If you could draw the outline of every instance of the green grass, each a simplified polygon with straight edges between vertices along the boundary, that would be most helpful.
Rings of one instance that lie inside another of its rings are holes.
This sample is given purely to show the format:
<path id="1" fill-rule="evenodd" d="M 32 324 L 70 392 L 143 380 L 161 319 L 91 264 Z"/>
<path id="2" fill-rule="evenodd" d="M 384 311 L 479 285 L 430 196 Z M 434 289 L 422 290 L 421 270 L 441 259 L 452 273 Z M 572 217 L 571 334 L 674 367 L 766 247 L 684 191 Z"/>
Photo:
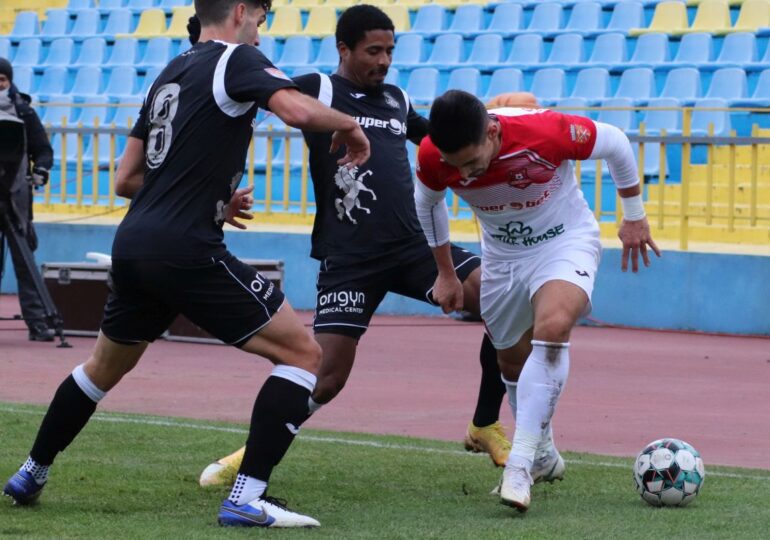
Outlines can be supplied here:
<path id="1" fill-rule="evenodd" d="M 525 516 L 502 505 L 489 492 L 500 476 L 487 458 L 464 453 L 457 443 L 380 436 L 334 433 L 304 430 L 273 477 L 270 494 L 288 499 L 290 506 L 320 519 L 322 527 L 316 530 L 264 530 L 219 528 L 216 523 L 217 506 L 229 491 L 224 488 L 200 489 L 196 480 L 203 467 L 217 457 L 238 447 L 245 440 L 245 426 L 189 420 L 98 413 L 73 445 L 59 457 L 40 503 L 33 507 L 14 507 L 8 498 L 0 498 L 0 538 L 244 538 L 257 536 L 273 538 L 471 539 L 588 538 L 764 538 L 770 518 L 770 471 L 742 470 L 708 466 L 704 490 L 691 506 L 681 509 L 655 509 L 642 502 L 632 487 L 631 460 L 580 454 L 564 454 L 569 461 L 566 481 L 552 485 L 538 485 L 533 488 L 533 506 Z M 0 480 L 6 480 L 26 456 L 44 411 L 40 408 L 0 403 Z"/>

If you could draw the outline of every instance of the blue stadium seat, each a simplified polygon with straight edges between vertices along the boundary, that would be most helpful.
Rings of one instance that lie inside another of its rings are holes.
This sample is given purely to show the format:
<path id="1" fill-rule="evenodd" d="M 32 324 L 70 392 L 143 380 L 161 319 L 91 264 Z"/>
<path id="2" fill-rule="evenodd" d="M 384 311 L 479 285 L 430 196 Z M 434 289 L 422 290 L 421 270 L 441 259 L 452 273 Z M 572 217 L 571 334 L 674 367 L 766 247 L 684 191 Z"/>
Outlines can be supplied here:
<path id="1" fill-rule="evenodd" d="M 138 13 L 146 9 L 155 7 L 155 0 L 127 0 L 125 4 L 126 7 Z"/>
<path id="2" fill-rule="evenodd" d="M 770 107 L 770 69 L 765 69 L 760 73 L 753 93 L 750 98 L 740 99 L 736 99 L 732 101 L 732 106 L 743 107 Z"/>
<path id="3" fill-rule="evenodd" d="M 599 111 L 597 121 L 616 126 L 623 131 L 627 131 L 636 128 L 635 111 L 630 109 L 634 106 L 632 100 L 628 98 L 617 97 L 615 98 L 606 99 L 601 102 L 602 110 Z M 614 108 L 628 108 L 628 110 L 609 110 Z"/>
<path id="4" fill-rule="evenodd" d="M 493 69 L 500 64 L 503 59 L 503 38 L 498 34 L 482 34 L 477 36 L 474 40 L 470 55 L 465 64 L 477 67 L 482 70 L 487 69 Z"/>
<path id="5" fill-rule="evenodd" d="M 744 99 L 748 97 L 748 87 L 746 74 L 744 70 L 739 68 L 722 68 L 714 72 L 707 92 L 704 97 L 707 98 L 721 98 L 727 101 L 728 105 L 732 105 L 731 101 Z"/>
<path id="6" fill-rule="evenodd" d="M 104 93 L 110 100 L 117 103 L 122 99 L 132 97 L 136 95 L 137 76 L 136 68 L 126 65 L 113 68 L 110 74 Z"/>
<path id="7" fill-rule="evenodd" d="M 103 65 L 107 48 L 105 38 L 97 37 L 92 37 L 82 42 L 78 57 L 72 67 L 91 66 L 101 67 Z"/>
<path id="8" fill-rule="evenodd" d="M 443 6 L 436 4 L 430 4 L 419 7 L 411 28 L 411 32 L 430 35 L 437 34 L 446 28 L 446 24 L 447 14 L 446 10 Z"/>
<path id="9" fill-rule="evenodd" d="M 762 71 L 766 69 L 770 66 L 770 42 L 768 42 L 765 49 L 765 53 L 761 59 L 757 62 L 745 63 L 742 67 L 747 71 Z"/>
<path id="10" fill-rule="evenodd" d="M 741 67 L 745 64 L 756 62 L 758 55 L 755 35 L 747 32 L 736 32 L 725 36 L 720 53 L 714 62 L 701 66 L 701 69 L 716 69 L 730 66 Z"/>
<path id="11" fill-rule="evenodd" d="M 603 33 L 596 38 L 592 52 L 587 64 L 593 67 L 604 67 L 609 69 L 610 67 L 623 64 L 627 59 L 627 49 L 626 38 L 624 34 L 616 33 Z"/>
<path id="12" fill-rule="evenodd" d="M 32 37 L 37 37 L 40 32 L 40 27 L 37 13 L 33 11 L 25 11 L 17 13 L 13 28 L 9 36 L 15 40 Z"/>
<path id="13" fill-rule="evenodd" d="M 530 92 L 534 94 L 541 105 L 547 106 L 553 104 L 564 96 L 566 88 L 566 76 L 564 70 L 557 68 L 547 68 L 536 71 L 533 77 Z"/>
<path id="14" fill-rule="evenodd" d="M 74 133 L 68 133 L 66 136 L 66 158 L 69 165 L 75 164 L 78 152 L 77 135 Z M 54 155 L 54 159 L 58 164 L 62 158 L 62 138 L 64 136 L 60 133 L 55 133 L 51 141 Z"/>
<path id="15" fill-rule="evenodd" d="M 624 65 L 619 67 L 622 69 L 629 67 L 657 67 L 670 61 L 669 42 L 668 35 L 659 33 L 650 33 L 644 34 L 637 38 L 635 50 L 630 60 Z"/>
<path id="16" fill-rule="evenodd" d="M 258 48 L 271 62 L 275 62 L 276 50 L 277 50 L 276 39 L 272 36 L 260 35 L 260 42 Z M 183 39 L 182 42 L 187 42 L 189 45 L 189 39 Z"/>
<path id="17" fill-rule="evenodd" d="M 124 8 L 126 4 L 126 0 L 99 0 L 99 8 L 102 12 L 107 11 Z"/>
<path id="18" fill-rule="evenodd" d="M 332 35 L 322 38 L 318 49 L 318 53 L 313 63 L 313 66 L 324 71 L 329 71 L 335 69 L 339 63 L 339 53 L 337 49 L 336 37 Z"/>
<path id="19" fill-rule="evenodd" d="M 13 61 L 11 53 L 11 42 L 8 38 L 0 37 L 0 58 L 4 58 L 11 62 Z"/>
<path id="20" fill-rule="evenodd" d="M 147 95 L 152 85 L 155 81 L 162 70 L 164 66 L 154 66 L 149 68 L 144 75 L 141 88 L 139 94 L 142 99 Z"/>
<path id="21" fill-rule="evenodd" d="M 119 34 L 129 34 L 132 28 L 132 14 L 130 10 L 126 9 L 113 9 L 109 11 L 108 18 L 102 33 L 105 37 L 109 38 Z M 102 0 L 99 6 L 103 6 L 105 0 Z"/>
<path id="22" fill-rule="evenodd" d="M 188 39 L 181 39 L 178 47 L 176 51 L 177 56 L 182 54 L 190 49 L 192 45 L 191 44 Z M 264 41 L 264 37 L 260 37 L 260 42 Z"/>
<path id="23" fill-rule="evenodd" d="M 678 100 L 681 105 L 687 106 L 692 104 L 694 100 L 702 96 L 702 91 L 700 71 L 694 68 L 685 67 L 671 70 L 668 74 L 660 94 L 660 98 L 674 98 Z"/>
<path id="24" fill-rule="evenodd" d="M 496 6 L 488 27 L 483 31 L 486 33 L 495 33 L 505 37 L 510 35 L 521 29 L 524 18 L 522 6 L 515 3 L 501 3 Z"/>
<path id="25" fill-rule="evenodd" d="M 645 125 L 645 133 L 652 135 L 659 135 L 664 128 L 668 134 L 677 134 L 681 133 L 681 112 L 679 99 L 671 98 L 653 98 L 648 101 L 647 106 L 648 110 L 643 111 L 642 121 Z M 649 110 L 655 108 L 674 108 L 677 110 Z M 639 133 L 639 128 L 629 130 L 629 133 Z"/>
<path id="26" fill-rule="evenodd" d="M 141 105 L 141 98 L 135 97 L 127 98 L 129 97 L 121 99 L 113 117 L 111 123 L 113 123 L 119 127 L 125 127 L 129 125 L 129 120 L 131 125 L 134 125 L 138 116 Z"/>
<path id="27" fill-rule="evenodd" d="M 554 41 L 549 55 L 545 63 L 549 67 L 560 67 L 567 69 L 583 62 L 583 35 L 572 33 L 567 34 L 561 34 L 556 37 Z"/>
<path id="28" fill-rule="evenodd" d="M 592 2 L 582 2 L 575 4 L 573 8 L 565 29 L 570 32 L 578 32 L 593 33 L 597 31 L 601 28 L 602 14 L 602 6 L 597 2 Z"/>
<path id="29" fill-rule="evenodd" d="M 430 56 L 425 64 L 429 66 L 436 67 L 440 69 L 450 69 L 463 62 L 463 37 L 459 34 L 442 34 L 436 38 Z"/>
<path id="30" fill-rule="evenodd" d="M 537 34 L 521 34 L 514 38 L 510 52 L 504 64 L 508 66 L 518 67 L 522 69 L 537 69 L 543 61 L 544 51 L 543 39 L 541 35 Z"/>
<path id="31" fill-rule="evenodd" d="M 575 115 L 579 116 L 590 117 L 590 112 L 586 110 L 589 106 L 587 101 L 585 98 L 577 97 L 571 97 L 559 100 L 557 109 L 561 112 L 565 114 Z"/>
<path id="32" fill-rule="evenodd" d="M 644 27 L 644 8 L 641 2 L 631 1 L 625 1 L 616 3 L 609 21 L 606 28 L 607 31 L 615 31 L 626 32 L 631 28 L 637 28 Z"/>
<path id="33" fill-rule="evenodd" d="M 727 109 L 729 104 L 723 99 L 713 98 L 695 100 L 694 105 L 695 109 L 692 114 L 691 131 L 693 135 L 707 135 L 709 123 L 714 125 L 714 135 L 719 136 L 724 136 L 728 135 L 731 129 L 730 115 L 728 110 L 713 110 L 716 109 Z M 707 110 L 697 110 L 705 108 Z"/>
<path id="34" fill-rule="evenodd" d="M 707 33 L 693 33 L 682 36 L 677 53 L 673 61 L 667 64 L 666 67 L 699 67 L 710 62 L 713 56 L 713 42 L 712 35 Z"/>
<path id="35" fill-rule="evenodd" d="M 21 66 L 13 65 L 14 73 L 14 80 L 13 82 L 20 92 L 27 94 L 31 94 L 34 89 L 34 72 L 32 66 Z"/>
<path id="36" fill-rule="evenodd" d="M 519 92 L 524 90 L 523 74 L 520 69 L 512 68 L 500 68 L 493 72 L 489 82 L 486 94 L 482 100 L 487 102 L 497 95 L 510 92 Z"/>
<path id="37" fill-rule="evenodd" d="M 67 86 L 68 76 L 67 68 L 59 66 L 53 66 L 45 68 L 38 88 L 35 93 L 38 100 L 43 101 L 50 101 L 50 95 L 64 94 Z"/>
<path id="38" fill-rule="evenodd" d="M 318 67 L 311 65 L 306 65 L 304 66 L 299 66 L 292 69 L 290 73 L 291 78 L 297 77 L 308 74 L 315 73 L 321 73 Z"/>
<path id="39" fill-rule="evenodd" d="M 95 0 L 69 0 L 67 4 L 67 11 L 74 12 L 85 9 L 90 9 L 95 7 Z"/>
<path id="40" fill-rule="evenodd" d="M 171 58 L 171 53 L 172 39 L 165 37 L 157 37 L 149 39 L 143 57 L 136 67 L 145 69 L 157 66 L 165 67 Z"/>
<path id="41" fill-rule="evenodd" d="M 463 68 L 458 68 L 451 71 L 449 77 L 445 90 L 455 89 L 462 90 L 477 96 L 480 94 L 481 86 L 481 76 L 478 69 L 470 67 L 465 67 Z"/>
<path id="42" fill-rule="evenodd" d="M 29 38 L 20 42 L 19 46 L 17 48 L 13 63 L 14 69 L 18 66 L 24 66 L 35 67 L 39 65 L 42 46 L 41 41 L 36 38 Z"/>
<path id="43" fill-rule="evenodd" d="M 157 7 L 161 8 L 165 10 L 170 13 L 174 7 L 189 5 L 191 3 L 186 0 L 159 0 Z"/>
<path id="44" fill-rule="evenodd" d="M 457 33 L 474 35 L 483 29 L 483 24 L 484 18 L 482 6 L 475 4 L 459 5 L 456 10 L 448 31 Z"/>
<path id="45" fill-rule="evenodd" d="M 406 33 L 399 36 L 393 53 L 392 64 L 397 67 L 406 67 L 419 65 L 422 60 L 422 52 L 424 39 L 420 34 Z"/>
<path id="46" fill-rule="evenodd" d="M 138 41 L 134 38 L 123 38 L 115 41 L 109 58 L 106 64 L 106 67 L 111 67 L 125 65 L 135 66 L 138 48 Z"/>
<path id="47" fill-rule="evenodd" d="M 292 36 L 286 39 L 281 56 L 277 63 L 281 68 L 289 69 L 308 66 L 312 63 L 312 58 L 313 50 L 311 37 L 305 36 Z"/>
<path id="48" fill-rule="evenodd" d="M 100 28 L 100 14 L 98 10 L 94 9 L 85 9 L 78 11 L 74 24 L 68 36 L 76 40 L 83 40 L 98 35 Z"/>
<path id="49" fill-rule="evenodd" d="M 439 73 L 437 69 L 433 68 L 418 68 L 413 70 L 410 74 L 406 89 L 414 104 L 419 105 L 425 105 L 429 104 L 434 100 L 438 93 Z"/>
<path id="50" fill-rule="evenodd" d="M 45 40 L 51 40 L 65 36 L 69 30 L 69 12 L 65 9 L 49 9 L 46 13 L 46 19 L 42 26 L 41 37 Z"/>
<path id="51" fill-rule="evenodd" d="M 538 3 L 533 10 L 531 19 L 527 28 L 527 32 L 538 32 L 548 34 L 558 32 L 563 26 L 563 8 L 561 4 L 557 2 L 545 2 L 543 3 Z"/>
<path id="52" fill-rule="evenodd" d="M 400 73 L 398 69 L 393 67 L 390 67 L 384 82 L 387 84 L 391 84 L 393 85 L 400 86 Z"/>
<path id="53" fill-rule="evenodd" d="M 621 75 L 615 97 L 620 98 L 628 98 L 633 105 L 644 105 L 650 98 L 655 97 L 656 90 L 655 85 L 655 76 L 653 71 L 649 68 L 632 68 L 624 71 Z"/>
<path id="54" fill-rule="evenodd" d="M 610 78 L 608 70 L 604 68 L 585 68 L 578 72 L 570 97 L 582 97 L 586 99 L 590 105 L 596 105 L 609 95 L 610 85 Z"/>
<path id="55" fill-rule="evenodd" d="M 93 126 L 95 121 L 98 121 L 99 125 L 102 126 L 106 124 L 108 119 L 109 111 L 107 106 L 108 102 L 108 98 L 105 96 L 91 96 L 81 109 L 80 113 L 76 121 L 81 123 L 85 126 Z M 88 156 L 90 153 L 86 153 Z"/>
<path id="56" fill-rule="evenodd" d="M 41 66 L 68 66 L 71 64 L 74 50 L 74 43 L 72 39 L 68 38 L 60 38 L 52 41 L 50 45 L 46 59 L 42 62 Z"/>
<path id="57" fill-rule="evenodd" d="M 75 75 L 75 79 L 70 93 L 76 102 L 81 102 L 86 101 L 100 94 L 102 78 L 102 71 L 100 67 L 92 66 L 85 66 L 78 69 Z"/>

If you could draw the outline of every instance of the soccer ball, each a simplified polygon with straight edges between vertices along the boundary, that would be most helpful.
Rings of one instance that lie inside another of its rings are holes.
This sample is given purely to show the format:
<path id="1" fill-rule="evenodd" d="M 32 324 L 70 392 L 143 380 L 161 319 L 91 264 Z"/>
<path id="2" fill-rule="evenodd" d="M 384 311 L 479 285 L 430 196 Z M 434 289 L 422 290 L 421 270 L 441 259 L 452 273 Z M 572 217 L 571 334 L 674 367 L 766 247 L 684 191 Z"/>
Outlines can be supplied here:
<path id="1" fill-rule="evenodd" d="M 653 506 L 685 506 L 694 500 L 702 487 L 705 475 L 704 465 L 699 453 L 689 444 L 679 439 L 665 438 L 649 443 L 639 454 L 634 465 L 634 478 L 637 491 L 646 502 Z"/>

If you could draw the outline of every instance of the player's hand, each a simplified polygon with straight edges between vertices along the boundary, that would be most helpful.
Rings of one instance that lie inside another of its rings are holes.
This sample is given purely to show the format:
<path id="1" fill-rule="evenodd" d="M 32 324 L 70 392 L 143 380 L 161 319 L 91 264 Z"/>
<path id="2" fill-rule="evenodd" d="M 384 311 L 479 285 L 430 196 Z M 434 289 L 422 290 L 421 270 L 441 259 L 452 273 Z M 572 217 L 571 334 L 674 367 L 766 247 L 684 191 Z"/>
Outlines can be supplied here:
<path id="1" fill-rule="evenodd" d="M 658 258 L 662 255 L 660 251 L 652 238 L 647 218 L 645 217 L 640 220 L 632 221 L 623 220 L 620 228 L 618 234 L 623 246 L 621 262 L 621 268 L 624 273 L 628 268 L 628 260 L 630 255 L 632 270 L 634 273 L 638 272 L 639 266 L 639 255 L 641 254 L 644 266 L 648 267 L 650 264 L 648 249 L 648 245 Z"/>
<path id="2" fill-rule="evenodd" d="M 330 153 L 335 153 L 343 144 L 346 148 L 346 154 L 336 162 L 340 165 L 346 165 L 349 167 L 359 166 L 366 162 L 370 156 L 370 144 L 360 125 L 356 124 L 352 130 L 336 131 L 332 134 Z"/>
<path id="3" fill-rule="evenodd" d="M 251 194 L 254 188 L 251 185 L 250 187 L 240 188 L 235 191 L 229 203 L 225 217 L 225 222 L 239 229 L 246 229 L 246 226 L 236 219 L 253 219 L 253 215 L 247 211 L 253 207 L 254 200 Z"/>
<path id="4" fill-rule="evenodd" d="M 464 301 L 462 284 L 455 274 L 449 275 L 443 275 L 439 274 L 434 284 L 432 295 L 434 300 L 440 305 L 443 312 L 448 313 L 462 310 Z"/>

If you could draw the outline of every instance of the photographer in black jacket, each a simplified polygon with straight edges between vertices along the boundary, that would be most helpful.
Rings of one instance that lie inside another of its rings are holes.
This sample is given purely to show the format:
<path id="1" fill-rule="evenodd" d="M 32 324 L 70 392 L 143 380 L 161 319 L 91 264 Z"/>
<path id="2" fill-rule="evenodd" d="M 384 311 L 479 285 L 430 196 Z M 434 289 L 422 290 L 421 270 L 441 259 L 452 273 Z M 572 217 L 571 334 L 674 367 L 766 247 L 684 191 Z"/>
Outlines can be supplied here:
<path id="1" fill-rule="evenodd" d="M 53 164 L 53 152 L 47 136 L 39 118 L 30 105 L 31 97 L 22 93 L 13 85 L 13 70 L 11 65 L 5 58 L 0 58 L 0 111 L 18 118 L 24 122 L 26 134 L 26 158 L 22 163 L 10 189 L 10 204 L 32 252 L 37 248 L 37 238 L 33 225 L 33 211 L 32 207 L 33 187 L 44 186 L 48 182 L 49 171 Z M 55 338 L 53 330 L 48 328 L 43 305 L 35 288 L 33 280 L 20 254 L 14 249 L 10 249 L 18 284 L 19 300 L 23 317 L 29 329 L 29 340 L 34 341 L 51 341 Z"/>

